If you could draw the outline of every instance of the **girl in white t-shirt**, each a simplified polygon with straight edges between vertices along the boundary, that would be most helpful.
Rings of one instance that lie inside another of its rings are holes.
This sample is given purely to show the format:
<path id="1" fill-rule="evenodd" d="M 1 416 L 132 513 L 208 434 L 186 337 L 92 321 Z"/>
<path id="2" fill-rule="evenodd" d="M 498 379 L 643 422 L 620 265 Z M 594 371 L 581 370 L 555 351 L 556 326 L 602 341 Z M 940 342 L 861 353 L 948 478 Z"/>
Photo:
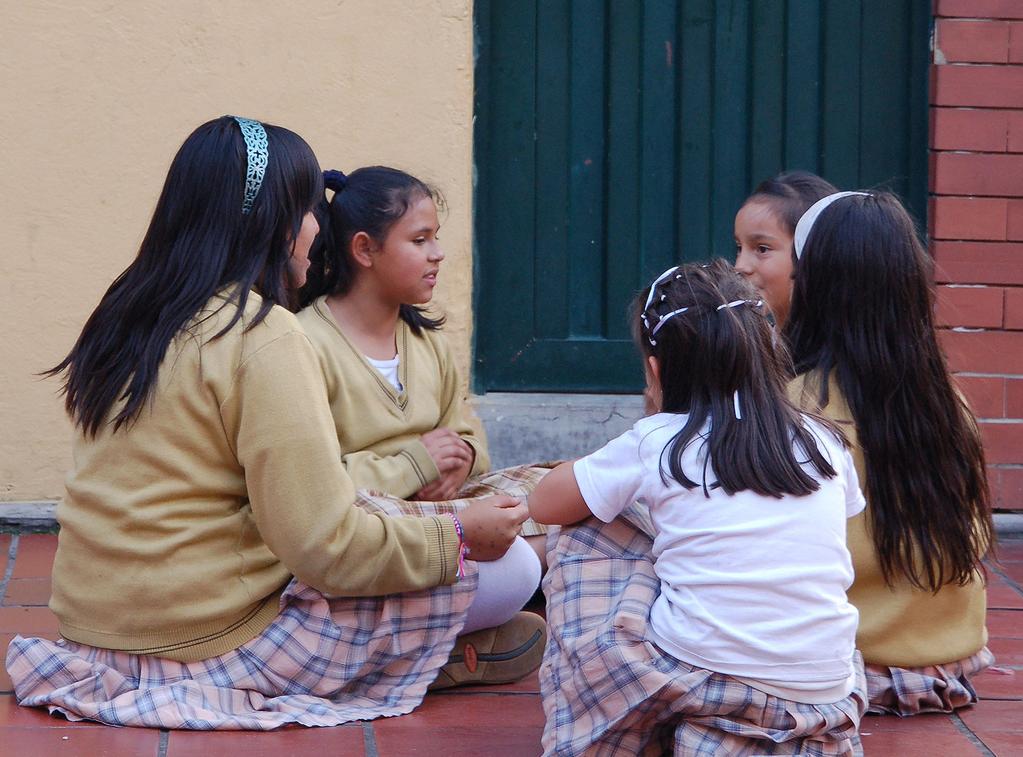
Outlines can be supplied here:
<path id="1" fill-rule="evenodd" d="M 844 593 L 854 577 L 846 541 L 846 519 L 865 507 L 853 463 L 840 433 L 825 421 L 802 414 L 786 398 L 783 356 L 776 353 L 762 301 L 731 267 L 722 261 L 671 268 L 655 280 L 637 304 L 636 334 L 645 357 L 647 416 L 594 454 L 554 469 L 528 499 L 532 517 L 542 523 L 580 526 L 562 530 L 549 544 L 550 575 L 545 581 L 551 637 L 541 675 L 547 718 L 545 753 L 575 754 L 594 749 L 638 753 L 659 743 L 680 753 L 851 753 L 859 749 L 856 729 L 864 708 L 862 665 L 855 653 L 856 612 Z M 647 554 L 636 531 L 653 538 Z"/>

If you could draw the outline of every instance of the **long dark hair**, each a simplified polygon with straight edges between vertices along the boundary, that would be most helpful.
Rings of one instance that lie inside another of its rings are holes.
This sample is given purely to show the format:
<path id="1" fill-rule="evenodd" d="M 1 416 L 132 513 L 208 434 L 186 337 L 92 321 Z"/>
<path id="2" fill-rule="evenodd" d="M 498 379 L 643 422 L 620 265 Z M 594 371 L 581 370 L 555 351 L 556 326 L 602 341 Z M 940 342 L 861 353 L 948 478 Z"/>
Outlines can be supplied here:
<path id="1" fill-rule="evenodd" d="M 356 273 L 351 254 L 351 242 L 357 233 L 362 232 L 381 245 L 393 226 L 419 199 L 430 198 L 442 209 L 444 199 L 435 188 L 401 170 L 383 166 L 371 166 L 357 169 L 347 176 L 337 171 L 325 171 L 326 186 L 335 192 L 329 203 L 325 199 L 318 208 L 317 216 L 320 223 L 320 231 L 310 251 L 310 268 L 301 295 L 301 304 L 306 305 L 322 295 L 343 295 L 352 287 Z M 428 317 L 423 309 L 412 304 L 401 304 L 398 315 L 417 336 L 424 329 L 435 330 L 442 326 L 446 319 Z"/>
<path id="2" fill-rule="evenodd" d="M 663 413 L 689 413 L 686 423 L 665 449 L 671 477 L 690 490 L 698 485 L 682 469 L 682 458 L 687 446 L 699 437 L 708 418 L 710 422 L 706 462 L 713 467 L 719 485 L 727 494 L 748 490 L 774 497 L 807 495 L 820 487 L 819 481 L 803 468 L 792 445 L 801 447 L 810 465 L 824 478 L 837 473 L 818 448 L 815 435 L 786 394 L 786 359 L 783 350 L 775 350 L 770 326 L 753 289 L 721 258 L 706 265 L 685 264 L 653 287 L 653 295 L 647 308 L 648 291 L 639 294 L 636 305 L 637 340 L 644 354 L 659 359 Z M 666 317 L 658 327 L 662 316 L 687 307 L 685 312 Z M 825 421 L 824 426 L 841 439 L 836 429 Z M 702 487 L 709 492 L 705 468 Z"/>
<path id="3" fill-rule="evenodd" d="M 822 212 L 811 230 L 796 273 L 791 313 L 784 332 L 798 373 L 813 371 L 820 379 L 820 403 L 826 407 L 828 377 L 833 373 L 850 408 L 866 463 L 866 488 L 873 538 L 884 577 L 890 583 L 901 573 L 915 586 L 936 591 L 947 583 L 967 584 L 994 536 L 982 444 L 971 413 L 955 389 L 937 341 L 933 317 L 932 263 L 916 233 L 912 219 L 895 196 L 885 193 L 844 197 Z"/>
<path id="4" fill-rule="evenodd" d="M 248 329 L 260 323 L 274 305 L 290 305 L 286 279 L 288 260 L 303 218 L 323 195 L 320 168 L 310 148 L 298 135 L 281 127 L 264 124 L 268 142 L 268 161 L 263 182 L 249 212 L 242 212 L 247 166 L 247 150 L 239 125 L 231 116 L 224 116 L 201 125 L 187 138 L 174 157 L 148 229 L 134 261 L 112 283 L 89 318 L 70 353 L 44 375 L 66 374 L 63 386 L 67 409 L 75 424 L 88 434 L 95 436 L 119 401 L 124 401 L 110 420 L 115 432 L 135 418 L 153 390 L 159 368 L 169 344 L 216 292 L 235 285 L 230 295 L 237 309 L 222 335 L 240 319 L 251 288 L 257 288 L 264 300 Z"/>
<path id="5" fill-rule="evenodd" d="M 838 191 L 836 187 L 818 175 L 805 171 L 799 170 L 780 173 L 759 183 L 744 204 L 752 202 L 764 202 L 769 203 L 791 236 L 799 220 L 809 207 L 822 198 Z M 793 250 L 793 263 L 797 260 Z"/>

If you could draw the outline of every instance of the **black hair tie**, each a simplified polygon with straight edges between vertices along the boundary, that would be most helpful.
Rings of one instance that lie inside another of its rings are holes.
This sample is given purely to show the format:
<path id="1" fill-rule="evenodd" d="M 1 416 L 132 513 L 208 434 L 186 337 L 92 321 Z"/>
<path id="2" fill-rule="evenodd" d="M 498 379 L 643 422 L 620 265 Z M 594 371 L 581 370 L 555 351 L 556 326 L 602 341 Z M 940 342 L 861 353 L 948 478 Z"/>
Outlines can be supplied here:
<path id="1" fill-rule="evenodd" d="M 340 192 L 347 186 L 348 180 L 347 176 L 342 172 L 338 170 L 327 170 L 323 172 L 324 187 L 335 192 Z"/>

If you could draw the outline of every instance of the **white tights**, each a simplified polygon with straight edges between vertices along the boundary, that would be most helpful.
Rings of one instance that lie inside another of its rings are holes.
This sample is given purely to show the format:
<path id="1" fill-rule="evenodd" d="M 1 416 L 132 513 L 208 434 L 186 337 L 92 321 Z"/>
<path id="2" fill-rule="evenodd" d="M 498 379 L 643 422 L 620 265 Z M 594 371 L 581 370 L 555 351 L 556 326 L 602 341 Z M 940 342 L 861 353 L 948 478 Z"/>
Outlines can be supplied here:
<path id="1" fill-rule="evenodd" d="M 499 626 L 511 619 L 521 609 L 534 593 L 539 585 L 541 574 L 540 562 L 534 550 L 522 537 L 516 537 L 508 551 L 499 560 L 478 562 L 479 580 L 476 596 L 468 609 L 463 633 Z"/>

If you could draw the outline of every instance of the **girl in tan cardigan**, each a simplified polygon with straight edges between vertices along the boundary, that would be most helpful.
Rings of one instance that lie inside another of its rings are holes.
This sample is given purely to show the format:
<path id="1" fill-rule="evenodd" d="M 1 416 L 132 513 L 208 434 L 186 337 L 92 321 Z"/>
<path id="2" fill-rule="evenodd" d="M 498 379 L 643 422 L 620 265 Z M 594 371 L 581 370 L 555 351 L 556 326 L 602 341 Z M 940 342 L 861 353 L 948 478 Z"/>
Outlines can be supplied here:
<path id="1" fill-rule="evenodd" d="M 501 490 L 524 498 L 547 469 L 523 466 L 480 477 L 490 469 L 485 442 L 475 431 L 463 395 L 463 385 L 441 328 L 444 319 L 429 316 L 422 308 L 431 301 L 445 255 L 439 237 L 438 192 L 420 180 L 395 168 L 376 166 L 357 169 L 349 175 L 327 170 L 323 178 L 334 196 L 320 207 L 321 230 L 312 248 L 309 281 L 301 293 L 307 305 L 298 316 L 316 352 L 323 372 L 343 462 L 356 487 L 411 500 L 429 501 L 435 510 L 454 513 L 482 496 Z M 517 539 L 501 559 L 481 568 L 479 591 L 465 626 L 470 631 L 502 624 L 527 602 L 539 584 L 541 563 L 524 538 Z M 523 529 L 537 553 L 543 549 L 544 528 L 528 520 Z"/>
<path id="2" fill-rule="evenodd" d="M 842 424 L 851 442 L 867 504 L 865 513 L 850 520 L 848 536 L 856 577 L 848 596 L 861 612 L 856 644 L 865 658 L 871 710 L 905 715 L 950 710 L 977 701 L 970 678 L 994 660 L 987 648 L 985 583 L 981 560 L 994 539 L 983 451 L 974 418 L 953 383 L 937 342 L 933 318 L 932 265 L 901 202 L 889 193 L 837 193 L 816 203 L 797 224 L 795 233 L 796 269 L 791 311 L 784 333 L 798 374 L 791 387 L 792 398 Z"/>
<path id="3" fill-rule="evenodd" d="M 323 197 L 321 170 L 302 138 L 282 127 L 226 116 L 202 125 L 185 141 L 175 158 L 137 258 L 108 289 L 70 353 L 51 373 L 65 375 L 66 405 L 76 428 L 73 469 L 58 514 L 61 530 L 54 566 L 51 607 L 59 619 L 60 640 L 14 638 L 6 660 L 20 703 L 113 724 L 173 728 L 273 728 L 290 723 L 326 725 L 411 711 L 446 661 L 476 593 L 477 562 L 498 559 L 514 541 L 526 509 L 509 496 L 480 500 L 454 517 L 421 511 L 418 517 L 394 517 L 356 504 L 356 489 L 343 468 L 316 353 L 287 305 L 307 274 L 308 252 L 319 226 L 311 210 Z M 476 677 L 504 680 L 538 663 L 543 643 L 542 621 L 489 631 Z M 487 654 L 518 649 L 517 665 L 490 665 Z"/>

